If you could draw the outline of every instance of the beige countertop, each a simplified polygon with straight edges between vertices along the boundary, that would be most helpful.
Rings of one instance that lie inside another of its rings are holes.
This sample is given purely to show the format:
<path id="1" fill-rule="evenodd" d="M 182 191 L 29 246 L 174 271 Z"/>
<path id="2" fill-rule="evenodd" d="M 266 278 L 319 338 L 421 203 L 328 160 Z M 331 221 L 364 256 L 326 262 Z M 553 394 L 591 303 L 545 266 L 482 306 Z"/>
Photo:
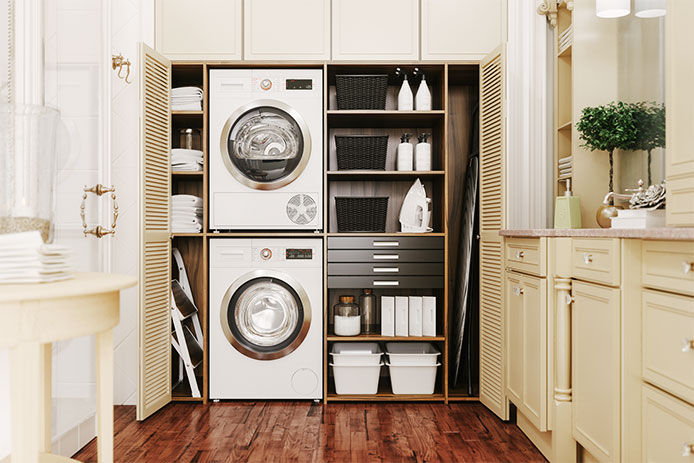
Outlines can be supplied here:
<path id="1" fill-rule="evenodd" d="M 593 228 L 571 229 L 504 229 L 499 232 L 500 236 L 511 237 L 575 237 L 598 238 L 624 238 L 641 239 L 664 240 L 689 240 L 694 241 L 694 228 L 665 227 L 663 228 L 637 229 L 611 229 Z"/>

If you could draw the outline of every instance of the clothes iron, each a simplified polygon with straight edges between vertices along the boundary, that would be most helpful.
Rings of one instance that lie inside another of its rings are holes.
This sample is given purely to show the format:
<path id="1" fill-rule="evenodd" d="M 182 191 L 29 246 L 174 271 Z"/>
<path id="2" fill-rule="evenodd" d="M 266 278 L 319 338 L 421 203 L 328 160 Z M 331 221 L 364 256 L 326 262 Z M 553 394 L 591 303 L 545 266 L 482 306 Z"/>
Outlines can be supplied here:
<path id="1" fill-rule="evenodd" d="M 416 179 L 404 199 L 401 209 L 399 219 L 401 226 L 401 232 L 406 233 L 422 233 L 434 231 L 429 225 L 431 220 L 431 199 L 426 197 L 425 188 L 419 179 Z"/>

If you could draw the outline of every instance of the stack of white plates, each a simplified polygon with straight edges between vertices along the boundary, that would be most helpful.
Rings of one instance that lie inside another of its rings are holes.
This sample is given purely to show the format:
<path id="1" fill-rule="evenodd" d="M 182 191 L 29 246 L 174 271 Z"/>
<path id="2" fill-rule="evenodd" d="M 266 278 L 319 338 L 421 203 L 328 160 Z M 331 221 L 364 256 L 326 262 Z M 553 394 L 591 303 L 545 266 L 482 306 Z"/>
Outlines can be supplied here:
<path id="1" fill-rule="evenodd" d="M 175 148 L 171 150 L 171 163 L 173 171 L 201 171 L 203 167 L 203 151 L 198 150 L 179 148 Z"/>
<path id="2" fill-rule="evenodd" d="M 559 159 L 558 164 L 559 178 L 560 180 L 564 179 L 571 178 L 573 173 L 572 162 L 572 156 L 570 156 Z"/>
<path id="3" fill-rule="evenodd" d="M 71 253 L 68 247 L 52 244 L 44 244 L 43 240 L 39 231 L 26 232 L 10 234 L 0 234 L 0 283 L 34 283 L 58 281 L 71 278 L 73 270 L 69 262 Z"/>
<path id="4" fill-rule="evenodd" d="M 198 233 L 202 231 L 202 218 L 203 206 L 202 199 L 192 195 L 181 194 L 172 196 L 172 233 Z"/>
<path id="5" fill-rule="evenodd" d="M 197 87 L 178 87 L 171 90 L 171 109 L 175 111 L 198 111 L 202 110 L 203 90 Z"/>

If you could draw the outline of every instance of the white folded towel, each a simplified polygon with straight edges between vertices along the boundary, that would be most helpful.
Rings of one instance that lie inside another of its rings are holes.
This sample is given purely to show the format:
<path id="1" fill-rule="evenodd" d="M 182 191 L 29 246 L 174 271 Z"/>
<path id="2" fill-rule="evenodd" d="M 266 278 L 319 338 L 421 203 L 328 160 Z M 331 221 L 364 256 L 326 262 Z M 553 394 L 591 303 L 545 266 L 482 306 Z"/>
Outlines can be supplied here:
<path id="1" fill-rule="evenodd" d="M 193 86 L 188 86 L 184 87 L 177 87 L 172 89 L 171 92 L 172 97 L 198 95 L 202 98 L 203 92 L 201 88 Z"/>

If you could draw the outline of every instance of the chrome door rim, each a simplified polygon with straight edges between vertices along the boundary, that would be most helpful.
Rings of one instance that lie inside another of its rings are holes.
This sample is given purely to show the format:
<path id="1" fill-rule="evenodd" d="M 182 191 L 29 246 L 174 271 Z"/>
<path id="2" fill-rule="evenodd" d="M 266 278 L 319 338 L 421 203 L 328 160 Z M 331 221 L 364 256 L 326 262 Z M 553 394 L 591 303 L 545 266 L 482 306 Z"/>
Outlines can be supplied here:
<path id="1" fill-rule="evenodd" d="M 272 190 L 280 188 L 287 185 L 296 179 L 305 169 L 311 154 L 311 139 L 307 124 L 298 112 L 292 107 L 287 104 L 277 100 L 265 99 L 260 99 L 242 106 L 232 113 L 225 123 L 222 130 L 220 140 L 220 150 L 223 161 L 227 169 L 234 178 L 242 184 L 251 188 L 259 190 Z M 232 126 L 240 116 L 251 110 L 260 107 L 271 107 L 279 109 L 285 112 L 291 116 L 299 127 L 303 138 L 304 146 L 300 161 L 296 168 L 288 175 L 280 179 L 270 182 L 258 182 L 250 179 L 243 174 L 231 161 L 228 149 L 228 139 Z"/>
<path id="2" fill-rule="evenodd" d="M 226 291 L 221 304 L 220 311 L 220 320 L 223 332 L 228 341 L 237 350 L 248 357 L 259 360 L 271 360 L 284 357 L 291 353 L 299 347 L 307 335 L 311 322 L 311 311 L 309 299 L 307 294 L 303 288 L 295 279 L 284 273 L 271 270 L 256 270 L 245 274 L 234 281 L 232 285 Z M 229 311 L 229 304 L 232 298 L 238 289 L 250 280 L 263 277 L 275 278 L 282 281 L 291 287 L 297 294 L 303 307 L 304 316 L 301 328 L 296 338 L 288 345 L 282 349 L 276 352 L 260 352 L 250 349 L 236 339 L 230 329 L 230 322 L 228 317 Z"/>

